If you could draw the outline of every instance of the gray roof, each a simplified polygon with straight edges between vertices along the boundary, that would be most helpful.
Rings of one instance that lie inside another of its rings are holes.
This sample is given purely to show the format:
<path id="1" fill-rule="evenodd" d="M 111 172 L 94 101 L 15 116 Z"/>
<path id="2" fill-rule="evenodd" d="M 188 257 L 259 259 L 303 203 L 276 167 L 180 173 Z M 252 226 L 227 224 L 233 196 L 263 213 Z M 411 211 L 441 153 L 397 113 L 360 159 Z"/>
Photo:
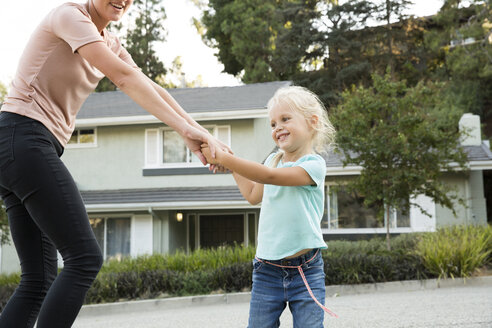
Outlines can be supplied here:
<path id="1" fill-rule="evenodd" d="M 233 201 L 244 200 L 239 190 L 235 185 L 230 187 L 216 187 L 168 188 L 109 190 L 95 191 L 81 191 L 83 200 L 86 205 L 105 204 L 147 203 L 178 202 L 187 201 L 191 202 L 196 201 Z"/>
<path id="2" fill-rule="evenodd" d="M 468 160 L 471 162 L 476 161 L 492 161 L 492 152 L 484 142 L 479 146 L 463 146 L 465 152 L 468 156 Z M 328 167 L 339 167 L 343 166 L 343 160 L 345 157 L 342 153 L 336 152 L 332 150 L 327 153 L 322 154 L 322 156 L 325 160 Z"/>
<path id="3" fill-rule="evenodd" d="M 485 143 L 481 142 L 483 143 L 479 146 L 464 146 L 464 149 L 467 154 L 470 161 L 491 161 L 492 159 L 492 152 L 488 146 Z"/>
<path id="4" fill-rule="evenodd" d="M 267 102 L 273 95 L 277 89 L 286 86 L 291 85 L 291 81 L 278 81 L 276 82 L 259 83 L 228 87 L 183 88 L 167 90 L 188 113 L 220 111 L 228 111 L 266 108 Z M 86 100 L 77 116 L 78 119 L 149 115 L 146 111 L 139 106 L 122 91 L 109 91 L 111 92 L 92 93 Z"/>

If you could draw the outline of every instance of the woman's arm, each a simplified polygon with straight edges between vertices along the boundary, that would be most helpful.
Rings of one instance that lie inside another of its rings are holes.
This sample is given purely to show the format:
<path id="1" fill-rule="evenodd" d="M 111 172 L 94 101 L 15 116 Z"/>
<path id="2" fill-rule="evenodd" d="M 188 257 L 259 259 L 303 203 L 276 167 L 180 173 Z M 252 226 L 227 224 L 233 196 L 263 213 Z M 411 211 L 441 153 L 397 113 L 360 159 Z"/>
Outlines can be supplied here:
<path id="1" fill-rule="evenodd" d="M 209 134 L 204 132 L 191 124 L 182 116 L 177 113 L 161 96 L 155 89 L 144 74 L 130 66 L 113 53 L 103 42 L 94 42 L 80 47 L 77 51 L 82 57 L 108 77 L 114 84 L 131 98 L 139 105 L 160 120 L 175 130 L 182 136 L 185 142 L 192 152 L 206 165 L 206 161 L 201 151 L 200 145 L 204 142 L 210 142 L 211 151 L 215 155 L 215 149 L 219 146 L 216 140 Z"/>
<path id="2" fill-rule="evenodd" d="M 146 77 L 148 81 L 154 89 L 161 97 L 176 113 L 182 117 L 191 125 L 207 133 L 209 132 L 196 122 L 176 101 L 169 93 L 169 92 L 153 81 L 150 78 Z"/>
<path id="3" fill-rule="evenodd" d="M 153 81 L 150 78 L 146 77 L 148 81 L 165 102 L 170 105 L 170 106 L 175 112 L 186 120 L 189 124 L 202 131 L 210 135 L 209 131 L 204 128 L 193 119 L 179 104 L 169 93 L 169 92 Z M 229 146 L 220 141 L 221 140 L 215 139 L 222 150 L 232 153 L 232 151 Z M 212 169 L 216 172 L 214 164 L 212 165 Z M 225 171 L 221 168 L 218 168 L 219 171 Z"/>
<path id="4" fill-rule="evenodd" d="M 313 185 L 315 183 L 307 172 L 302 167 L 272 168 L 258 163 L 241 158 L 217 149 L 215 158 L 212 158 L 211 151 L 206 145 L 202 145 L 202 152 L 209 163 L 221 165 L 237 174 L 238 174 L 248 179 L 261 184 L 267 184 L 283 186 L 296 186 Z"/>

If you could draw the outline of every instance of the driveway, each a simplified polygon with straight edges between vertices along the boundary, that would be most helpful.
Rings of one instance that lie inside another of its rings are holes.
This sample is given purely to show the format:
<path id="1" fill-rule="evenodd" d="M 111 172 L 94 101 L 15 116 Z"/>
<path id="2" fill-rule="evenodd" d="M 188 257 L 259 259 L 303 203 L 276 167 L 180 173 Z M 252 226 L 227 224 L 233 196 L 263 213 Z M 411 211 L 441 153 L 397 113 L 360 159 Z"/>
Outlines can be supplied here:
<path id="1" fill-rule="evenodd" d="M 492 279 L 487 279 L 485 283 L 449 284 L 445 287 L 410 290 L 406 288 L 382 288 L 360 294 L 333 295 L 326 299 L 327 306 L 339 315 L 338 319 L 326 316 L 323 326 L 335 328 L 342 327 L 346 328 L 357 327 L 369 328 L 424 327 L 434 328 L 445 327 L 488 328 L 492 327 Z M 131 304 L 122 310 L 100 311 L 82 311 L 73 328 L 165 328 L 170 327 L 177 328 L 245 328 L 247 324 L 249 305 L 246 297 L 242 297 L 231 303 L 209 302 L 190 304 L 177 301 L 159 307 L 141 304 L 141 306 L 132 308 Z M 281 328 L 292 327 L 292 317 L 287 307 L 281 318 Z M 356 293 L 363 291 L 363 287 L 354 292 Z"/>

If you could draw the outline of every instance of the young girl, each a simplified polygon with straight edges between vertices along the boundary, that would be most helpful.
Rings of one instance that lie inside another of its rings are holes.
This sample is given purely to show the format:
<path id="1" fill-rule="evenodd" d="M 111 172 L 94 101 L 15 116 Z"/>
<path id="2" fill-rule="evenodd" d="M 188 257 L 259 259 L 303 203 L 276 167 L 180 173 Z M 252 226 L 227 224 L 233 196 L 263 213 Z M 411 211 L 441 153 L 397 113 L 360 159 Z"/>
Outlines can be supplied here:
<path id="1" fill-rule="evenodd" d="M 216 158 L 212 158 L 207 145 L 202 145 L 202 151 L 209 163 L 218 164 L 232 171 L 242 195 L 253 205 L 262 202 L 259 225 L 257 252 L 253 264 L 253 281 L 248 328 L 261 328 L 280 327 L 279 317 L 288 303 L 293 316 L 294 327 L 323 327 L 324 310 L 330 314 L 335 315 L 323 306 L 325 295 L 325 277 L 320 249 L 326 248 L 320 227 L 324 206 L 324 182 L 326 170 L 326 164 L 322 157 L 316 154 L 315 150 L 322 151 L 333 139 L 334 131 L 323 106 L 316 95 L 304 88 L 293 86 L 278 90 L 268 104 L 273 139 L 280 150 L 267 158 L 264 165 L 242 159 L 223 151 L 216 151 Z"/>

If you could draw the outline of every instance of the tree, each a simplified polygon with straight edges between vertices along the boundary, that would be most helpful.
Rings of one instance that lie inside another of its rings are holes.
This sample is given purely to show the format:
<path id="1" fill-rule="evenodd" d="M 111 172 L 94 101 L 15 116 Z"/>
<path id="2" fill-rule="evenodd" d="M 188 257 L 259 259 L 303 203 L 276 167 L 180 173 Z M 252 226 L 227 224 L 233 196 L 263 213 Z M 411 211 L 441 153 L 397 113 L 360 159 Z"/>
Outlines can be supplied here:
<path id="1" fill-rule="evenodd" d="M 7 88 L 1 81 L 0 84 L 0 104 L 2 103 L 4 99 L 7 94 Z"/>
<path id="2" fill-rule="evenodd" d="M 8 219 L 5 210 L 2 199 L 1 201 L 0 199 L 0 245 L 7 244 L 10 242 L 10 237 L 9 239 L 10 233 Z"/>
<path id="3" fill-rule="evenodd" d="M 429 50 L 434 52 L 437 60 L 436 67 L 432 78 L 449 82 L 448 96 L 456 103 L 468 111 L 481 116 L 481 120 L 486 124 L 484 131 L 487 136 L 492 137 L 492 24 L 491 20 L 492 6 L 492 1 L 474 0 L 470 1 L 446 0 L 443 6 L 435 18 L 436 28 L 427 32 L 425 41 Z"/>
<path id="4" fill-rule="evenodd" d="M 5 244 L 9 242 L 9 228 L 7 216 L 4 207 L 3 202 L 4 201 L 0 200 L 0 244 Z M 0 107 L 7 93 L 7 88 L 4 84 L 0 82 Z"/>
<path id="5" fill-rule="evenodd" d="M 298 29 L 308 30 L 312 27 L 315 31 L 311 38 L 307 38 L 309 44 L 305 46 L 306 52 L 303 58 L 303 67 L 306 69 L 293 77 L 297 84 L 305 86 L 318 94 L 327 107 L 335 106 L 339 100 L 339 92 L 354 84 L 363 83 L 370 80 L 371 65 L 364 53 L 365 39 L 359 34 L 367 25 L 367 21 L 377 8 L 370 1 L 360 0 L 352 0 L 341 3 L 336 0 L 319 0 L 315 9 L 317 13 L 315 18 L 304 22 Z"/>
<path id="6" fill-rule="evenodd" d="M 201 20 L 206 29 L 203 38 L 207 45 L 218 48 L 217 56 L 224 65 L 224 71 L 235 76 L 242 74 L 242 81 L 246 83 L 277 80 L 277 76 L 271 67 L 272 57 L 276 47 L 275 42 L 279 29 L 283 27 L 276 11 L 278 5 L 276 0 L 210 0 Z"/>
<path id="7" fill-rule="evenodd" d="M 405 9 L 407 9 L 411 2 L 407 0 L 384 0 L 381 4 L 381 8 L 378 12 L 383 13 L 379 19 L 385 22 L 386 26 L 386 35 L 387 51 L 386 49 L 387 57 L 387 65 L 392 73 L 394 69 L 394 59 L 395 53 L 393 45 L 393 41 L 398 34 L 405 33 L 402 29 L 392 29 L 393 18 L 400 22 L 408 18 L 403 13 Z"/>
<path id="8" fill-rule="evenodd" d="M 157 83 L 167 88 L 174 88 L 185 87 L 189 88 L 198 87 L 203 87 L 204 85 L 201 75 L 197 76 L 197 80 L 190 81 L 186 80 L 186 76 L 182 69 L 183 64 L 180 56 L 178 56 L 172 61 L 172 66 L 169 70 L 167 75 L 164 77 L 160 77 L 157 79 Z"/>
<path id="9" fill-rule="evenodd" d="M 154 49 L 154 43 L 165 41 L 166 32 L 163 26 L 163 22 L 166 18 L 165 9 L 161 0 L 135 0 L 133 4 L 134 7 L 129 14 L 132 23 L 127 28 L 125 37 L 123 37 L 123 44 L 126 49 L 131 55 L 137 66 L 141 68 L 143 73 L 155 82 L 162 78 L 167 73 L 163 63 L 158 57 Z M 113 91 L 117 88 L 106 78 L 99 83 L 96 92 L 107 91 Z M 120 30 L 121 26 L 116 25 L 116 30 Z"/>
<path id="10" fill-rule="evenodd" d="M 353 88 L 343 93 L 341 102 L 334 110 L 331 117 L 337 130 L 337 144 L 344 157 L 343 164 L 361 165 L 363 169 L 358 177 L 348 184 L 349 189 L 362 193 L 365 197 L 364 203 L 369 206 L 377 206 L 381 216 L 386 212 L 387 244 L 390 250 L 390 226 L 388 221 L 391 208 L 407 212 L 411 204 L 426 212 L 414 200 L 417 195 L 425 195 L 431 197 L 435 202 L 453 210 L 453 201 L 460 201 L 440 179 L 443 173 L 455 169 L 452 163 L 457 163 L 459 169 L 465 170 L 466 155 L 459 145 L 458 122 L 461 112 L 443 98 L 443 85 L 438 83 L 420 83 L 413 87 L 408 87 L 404 81 L 392 81 L 389 72 L 384 76 L 373 74 L 373 86 Z"/>

